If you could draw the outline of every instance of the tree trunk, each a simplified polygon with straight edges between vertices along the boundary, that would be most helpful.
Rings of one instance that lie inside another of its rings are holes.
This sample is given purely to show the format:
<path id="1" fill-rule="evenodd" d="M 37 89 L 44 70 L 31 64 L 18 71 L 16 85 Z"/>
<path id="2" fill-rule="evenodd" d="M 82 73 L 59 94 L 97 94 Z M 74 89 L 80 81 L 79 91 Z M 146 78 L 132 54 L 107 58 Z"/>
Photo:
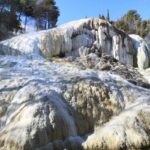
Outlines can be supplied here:
<path id="1" fill-rule="evenodd" d="M 24 25 L 25 25 L 24 30 L 26 33 L 26 29 L 27 21 L 28 17 L 26 15 L 25 17 L 25 21 Z"/>
<path id="2" fill-rule="evenodd" d="M 20 22 L 21 18 L 22 12 L 20 12 L 18 18 Z"/>
<path id="3" fill-rule="evenodd" d="M 37 18 L 36 21 L 36 26 L 38 32 L 39 29 L 39 18 Z"/>
<path id="4" fill-rule="evenodd" d="M 4 9 L 5 5 L 4 4 L 1 8 L 0 12 L 2 13 Z"/>

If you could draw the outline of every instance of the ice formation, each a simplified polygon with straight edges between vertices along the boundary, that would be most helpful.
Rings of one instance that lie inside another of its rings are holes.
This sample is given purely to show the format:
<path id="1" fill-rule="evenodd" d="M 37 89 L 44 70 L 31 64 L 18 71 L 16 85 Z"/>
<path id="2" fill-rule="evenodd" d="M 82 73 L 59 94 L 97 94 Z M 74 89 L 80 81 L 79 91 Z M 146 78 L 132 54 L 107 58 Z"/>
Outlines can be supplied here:
<path id="1" fill-rule="evenodd" d="M 87 67 L 89 62 L 93 63 L 102 59 L 101 55 L 110 55 L 114 57 L 114 61 L 118 61 L 131 67 L 131 73 L 133 71 L 131 66 L 135 66 L 136 51 L 137 49 L 137 64 L 141 70 L 148 67 L 147 56 L 148 52 L 146 47 L 142 53 L 147 53 L 144 58 L 140 58 L 139 54 L 143 48 L 134 43 L 139 43 L 139 39 L 132 35 L 132 39 L 138 39 L 133 42 L 130 37 L 121 31 L 117 30 L 109 23 L 103 20 L 95 19 L 83 19 L 81 20 L 72 22 L 53 29 L 32 34 L 26 34 L 4 41 L 0 42 L 0 150 L 60 150 L 64 149 L 71 150 L 88 150 L 111 149 L 150 149 L 150 89 L 141 87 L 133 84 L 129 82 L 124 78 L 109 71 L 110 64 L 105 66 L 99 65 L 102 69 L 96 69 L 96 64 L 94 69 L 91 64 L 86 68 L 81 67 L 81 61 L 87 60 Z M 113 69 L 120 70 L 115 65 Z M 74 59 L 79 62 L 74 64 Z M 143 70 L 143 76 L 147 73 Z M 128 71 L 125 67 L 124 72 Z"/>

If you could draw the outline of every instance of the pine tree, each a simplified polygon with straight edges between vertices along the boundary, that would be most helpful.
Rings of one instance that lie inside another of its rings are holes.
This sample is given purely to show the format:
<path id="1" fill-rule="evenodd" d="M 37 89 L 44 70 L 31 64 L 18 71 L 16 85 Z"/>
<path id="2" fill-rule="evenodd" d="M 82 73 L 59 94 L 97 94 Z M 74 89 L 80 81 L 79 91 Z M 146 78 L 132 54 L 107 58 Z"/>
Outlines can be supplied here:
<path id="1" fill-rule="evenodd" d="M 34 15 L 35 19 L 36 17 L 37 24 L 37 28 L 40 29 L 48 29 L 56 26 L 57 20 L 59 15 L 59 11 L 54 0 L 43 0 L 40 4 L 36 5 Z"/>
<path id="2" fill-rule="evenodd" d="M 10 31 L 12 32 L 17 31 L 21 29 L 21 19 L 23 15 L 25 18 L 25 22 L 24 20 L 25 29 L 23 30 L 26 30 L 26 26 L 28 21 L 28 18 L 31 18 L 36 20 L 38 29 L 46 29 L 51 28 L 56 26 L 57 21 L 59 14 L 59 10 L 56 4 L 55 0 L 44 0 L 40 1 L 36 0 L 0 0 L 0 40 L 6 37 Z"/>
<path id="3" fill-rule="evenodd" d="M 122 18 L 115 22 L 115 26 L 120 29 L 124 30 L 126 33 L 131 34 L 137 34 L 143 37 L 147 35 L 150 29 L 149 24 L 148 26 L 148 21 L 142 21 L 142 20 L 140 16 L 137 12 L 136 10 L 129 10 Z"/>
<path id="4" fill-rule="evenodd" d="M 107 10 L 107 18 L 106 16 L 107 21 L 111 21 L 110 20 L 109 10 Z"/>
<path id="5" fill-rule="evenodd" d="M 0 40 L 4 39 L 5 38 L 10 35 L 10 32 L 16 31 L 20 29 L 20 21 L 18 19 L 16 11 L 17 9 L 16 4 L 16 0 L 13 1 L 9 0 L 1 0 L 0 3 Z"/>

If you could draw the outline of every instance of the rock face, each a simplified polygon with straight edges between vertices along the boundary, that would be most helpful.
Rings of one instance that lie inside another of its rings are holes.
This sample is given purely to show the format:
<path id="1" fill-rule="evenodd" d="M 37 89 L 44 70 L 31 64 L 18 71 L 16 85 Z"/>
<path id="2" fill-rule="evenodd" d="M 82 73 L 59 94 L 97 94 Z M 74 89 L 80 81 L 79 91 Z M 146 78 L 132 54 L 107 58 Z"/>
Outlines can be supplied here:
<path id="1" fill-rule="evenodd" d="M 144 45 L 138 46 L 134 46 L 134 42 L 132 42 L 131 38 L 123 32 L 116 29 L 109 23 L 103 20 L 97 19 L 83 19 L 78 21 L 74 21 L 51 30 L 38 32 L 39 33 L 28 34 L 22 35 L 0 43 L 0 53 L 3 54 L 8 53 L 6 54 L 16 55 L 23 54 L 27 55 L 31 57 L 35 53 L 44 55 L 44 57 L 49 58 L 53 56 L 76 55 L 80 55 L 81 47 L 85 47 L 89 50 L 87 53 L 91 52 L 96 51 L 101 55 L 102 53 L 111 55 L 122 63 L 132 65 L 138 63 L 139 68 L 145 68 L 149 67 L 149 63 L 147 60 L 147 51 Z M 136 61 L 136 56 L 138 54 Z"/>
<path id="2" fill-rule="evenodd" d="M 111 55 L 122 63 L 127 64 L 134 66 L 138 66 L 141 69 L 149 68 L 150 64 L 149 60 L 150 58 L 150 48 L 145 40 L 136 35 L 131 35 L 130 37 L 123 32 L 118 30 L 114 27 L 108 22 L 104 20 L 98 19 L 83 19 L 78 21 L 74 21 L 69 23 L 47 31 L 43 31 L 36 33 L 27 34 L 10 39 L 0 43 L 0 50 L 1 48 L 0 54 L 4 54 L 6 53 L 11 55 L 15 55 L 24 54 L 32 57 L 33 53 L 40 54 L 47 58 L 50 58 L 54 56 L 75 55 L 77 56 L 81 54 L 80 51 L 82 46 L 89 49 L 88 53 L 96 51 L 100 54 L 107 54 Z"/>
<path id="3" fill-rule="evenodd" d="M 123 149 L 150 149 L 150 87 L 147 80 L 143 78 L 140 72 L 136 69 L 132 67 L 134 60 L 134 44 L 128 36 L 113 28 L 110 24 L 105 21 L 96 19 L 85 19 L 70 23 L 48 31 L 44 31 L 34 34 L 29 34 L 16 37 L 0 43 L 0 136 L 0 150 L 61 150 L 65 149 L 70 150 L 85 150 L 114 149 L 118 150 Z M 144 76 L 148 70 L 142 70 Z"/>
<path id="4" fill-rule="evenodd" d="M 149 67 L 150 65 L 150 48 L 149 46 L 144 39 L 143 40 L 140 36 L 136 35 L 130 35 L 130 36 L 132 39 L 134 43 L 135 49 L 137 50 L 136 52 L 137 60 L 137 64 L 139 69 L 145 69 Z"/>

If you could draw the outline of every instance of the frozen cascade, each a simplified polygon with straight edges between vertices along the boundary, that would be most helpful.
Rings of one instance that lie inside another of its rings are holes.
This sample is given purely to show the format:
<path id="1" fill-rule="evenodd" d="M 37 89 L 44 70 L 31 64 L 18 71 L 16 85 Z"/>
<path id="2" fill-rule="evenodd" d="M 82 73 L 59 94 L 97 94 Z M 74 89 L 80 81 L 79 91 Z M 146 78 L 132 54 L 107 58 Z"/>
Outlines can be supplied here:
<path id="1" fill-rule="evenodd" d="M 123 149 L 150 149 L 150 87 L 148 83 L 144 82 L 144 86 L 138 86 L 138 80 L 132 81 L 139 76 L 142 78 L 136 69 L 132 68 L 136 56 L 137 60 L 137 64 L 142 71 L 142 75 L 148 74 L 148 68 L 146 71 L 142 70 L 148 67 L 147 56 L 141 59 L 138 53 L 143 49 L 137 45 L 137 41 L 133 40 L 123 32 L 116 29 L 109 23 L 103 20 L 95 19 L 81 19 L 83 20 L 74 21 L 50 30 L 18 36 L 8 40 L 0 42 L 0 150 L 60 150 L 64 149 L 71 150 L 81 150 L 114 149 L 118 150 Z M 148 54 L 147 48 L 142 52 Z M 114 58 L 106 56 L 112 55 Z M 118 73 L 114 74 L 114 69 Z M 132 78 L 130 83 L 128 78 Z M 131 35 L 132 39 L 136 37 Z M 105 58 L 101 56 L 105 54 Z M 106 63 L 105 61 L 111 59 Z"/>

